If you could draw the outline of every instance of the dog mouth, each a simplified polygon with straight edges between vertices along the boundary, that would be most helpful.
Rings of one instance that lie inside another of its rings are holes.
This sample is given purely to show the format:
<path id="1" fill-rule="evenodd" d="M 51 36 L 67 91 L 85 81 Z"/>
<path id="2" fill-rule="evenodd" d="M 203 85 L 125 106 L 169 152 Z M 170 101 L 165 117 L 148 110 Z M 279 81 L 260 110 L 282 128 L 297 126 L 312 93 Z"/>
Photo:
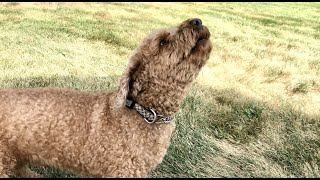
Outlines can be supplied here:
<path id="1" fill-rule="evenodd" d="M 197 40 L 196 43 L 196 44 L 209 40 L 210 36 L 210 34 L 208 33 L 204 33 L 200 34 L 200 35 Z"/>
<path id="2" fill-rule="evenodd" d="M 210 32 L 208 31 L 201 31 L 203 32 L 199 33 L 199 35 L 195 42 L 195 43 L 192 49 L 194 49 L 198 47 L 199 45 L 204 44 L 208 42 L 210 37 Z"/>

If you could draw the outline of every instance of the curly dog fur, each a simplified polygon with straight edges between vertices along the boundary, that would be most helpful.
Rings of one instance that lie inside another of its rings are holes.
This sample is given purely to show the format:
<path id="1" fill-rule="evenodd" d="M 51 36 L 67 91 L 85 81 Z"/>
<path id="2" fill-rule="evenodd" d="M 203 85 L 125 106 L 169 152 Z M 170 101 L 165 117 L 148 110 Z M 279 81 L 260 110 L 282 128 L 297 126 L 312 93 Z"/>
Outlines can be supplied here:
<path id="1" fill-rule="evenodd" d="M 141 44 L 132 55 L 126 70 L 120 79 L 120 86 L 116 92 L 88 92 L 55 88 L 33 88 L 17 89 L 9 88 L 0 90 L 0 177 L 8 177 L 12 175 L 18 177 L 38 177 L 39 175 L 29 169 L 28 165 L 49 166 L 70 171 L 86 177 L 144 177 L 161 162 L 167 151 L 175 126 L 174 122 L 167 124 L 148 124 L 143 119 L 134 109 L 130 109 L 125 106 L 125 100 L 129 97 L 144 107 L 151 107 L 162 114 L 169 116 L 177 112 L 186 94 L 187 88 L 196 77 L 209 57 L 212 47 L 210 40 L 210 33 L 207 27 L 202 25 L 201 19 L 188 19 L 176 27 L 160 30 L 150 34 Z"/>

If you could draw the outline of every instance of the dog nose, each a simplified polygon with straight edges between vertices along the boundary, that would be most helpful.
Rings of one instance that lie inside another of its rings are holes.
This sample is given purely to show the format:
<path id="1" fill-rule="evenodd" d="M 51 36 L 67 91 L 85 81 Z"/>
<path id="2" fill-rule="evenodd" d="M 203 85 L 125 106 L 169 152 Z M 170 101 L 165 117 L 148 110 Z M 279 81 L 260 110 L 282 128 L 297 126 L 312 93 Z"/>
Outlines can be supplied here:
<path id="1" fill-rule="evenodd" d="M 197 27 L 201 27 L 202 26 L 202 22 L 201 19 L 197 18 L 194 18 L 194 19 L 190 21 L 190 24 Z"/>

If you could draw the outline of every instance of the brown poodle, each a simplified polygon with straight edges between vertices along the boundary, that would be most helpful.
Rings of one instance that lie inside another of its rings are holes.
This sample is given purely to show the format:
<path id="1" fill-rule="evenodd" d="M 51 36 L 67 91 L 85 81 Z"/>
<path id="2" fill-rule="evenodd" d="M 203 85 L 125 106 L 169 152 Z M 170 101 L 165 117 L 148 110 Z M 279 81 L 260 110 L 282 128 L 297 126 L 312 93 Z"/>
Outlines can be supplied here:
<path id="1" fill-rule="evenodd" d="M 100 92 L 96 93 L 54 88 L 0 89 L 0 177 L 7 177 L 11 175 L 18 177 L 38 177 L 39 175 L 29 169 L 28 165 L 50 166 L 76 173 L 83 176 L 92 177 L 144 177 L 161 162 L 167 151 L 175 125 L 172 117 L 177 111 L 186 94 L 186 89 L 196 77 L 208 58 L 212 48 L 210 40 L 210 33 L 207 27 L 203 25 L 200 19 L 195 18 L 186 20 L 178 26 L 173 28 L 160 30 L 149 35 L 136 50 L 129 61 L 128 66 L 120 80 L 119 91 L 106 93 Z"/>

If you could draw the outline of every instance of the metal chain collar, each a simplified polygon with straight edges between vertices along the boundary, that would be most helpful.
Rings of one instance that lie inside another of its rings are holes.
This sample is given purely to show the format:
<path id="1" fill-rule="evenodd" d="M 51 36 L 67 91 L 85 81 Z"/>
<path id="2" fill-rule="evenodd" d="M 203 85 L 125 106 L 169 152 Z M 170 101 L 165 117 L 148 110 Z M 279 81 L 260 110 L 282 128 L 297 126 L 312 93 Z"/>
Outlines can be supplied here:
<path id="1" fill-rule="evenodd" d="M 164 116 L 159 114 L 154 110 L 151 108 L 145 108 L 141 106 L 133 100 L 127 99 L 126 101 L 126 105 L 127 107 L 135 109 L 144 119 L 147 123 L 170 123 L 173 119 L 174 121 L 174 117 L 170 116 L 164 117 Z"/>

